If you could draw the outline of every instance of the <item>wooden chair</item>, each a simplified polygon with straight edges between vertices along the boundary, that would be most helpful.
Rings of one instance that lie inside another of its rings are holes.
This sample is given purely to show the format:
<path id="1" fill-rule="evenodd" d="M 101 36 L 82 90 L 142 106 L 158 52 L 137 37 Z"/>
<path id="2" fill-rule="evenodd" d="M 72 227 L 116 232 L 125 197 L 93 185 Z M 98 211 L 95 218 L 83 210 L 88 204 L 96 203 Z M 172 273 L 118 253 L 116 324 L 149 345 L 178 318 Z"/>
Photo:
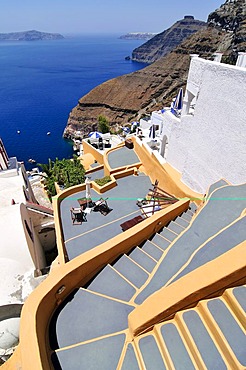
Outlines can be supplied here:
<path id="1" fill-rule="evenodd" d="M 73 225 L 83 224 L 81 223 L 88 220 L 86 220 L 86 216 L 85 214 L 81 208 L 72 208 L 70 209 L 71 215 L 71 217 Z"/>

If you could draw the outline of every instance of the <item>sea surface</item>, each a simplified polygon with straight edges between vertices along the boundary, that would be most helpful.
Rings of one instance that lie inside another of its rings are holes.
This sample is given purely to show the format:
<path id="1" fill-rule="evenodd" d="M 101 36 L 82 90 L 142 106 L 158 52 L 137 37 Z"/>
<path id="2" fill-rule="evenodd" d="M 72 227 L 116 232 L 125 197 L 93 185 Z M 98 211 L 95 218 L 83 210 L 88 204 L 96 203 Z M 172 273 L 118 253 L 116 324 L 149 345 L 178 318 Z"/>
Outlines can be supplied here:
<path id="1" fill-rule="evenodd" d="M 133 49 L 142 44 L 142 40 L 125 40 L 119 39 L 119 35 L 99 36 L 84 35 L 73 37 L 67 37 L 63 40 L 24 42 L 0 42 L 0 134 L 9 156 L 16 156 L 19 161 L 24 161 L 27 170 L 32 167 L 28 161 L 31 157 L 39 163 L 47 163 L 48 158 L 55 159 L 69 158 L 73 156 L 72 143 L 62 138 L 63 133 L 71 109 L 76 106 L 79 99 L 97 85 L 109 79 L 141 69 L 145 64 L 125 60 L 125 56 L 130 56 Z"/>

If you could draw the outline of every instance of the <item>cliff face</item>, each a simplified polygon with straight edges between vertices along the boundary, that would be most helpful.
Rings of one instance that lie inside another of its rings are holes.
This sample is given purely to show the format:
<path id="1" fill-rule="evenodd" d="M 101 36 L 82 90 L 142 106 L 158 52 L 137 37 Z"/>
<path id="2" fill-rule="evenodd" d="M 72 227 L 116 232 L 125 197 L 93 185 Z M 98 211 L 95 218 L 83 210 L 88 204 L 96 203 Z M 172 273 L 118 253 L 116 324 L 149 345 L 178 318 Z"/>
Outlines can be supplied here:
<path id="1" fill-rule="evenodd" d="M 210 14 L 208 18 L 208 24 L 212 26 L 219 27 L 224 30 L 228 31 L 227 44 L 225 47 L 225 55 L 227 55 L 226 61 L 230 63 L 235 63 L 237 56 L 238 52 L 246 50 L 246 0 L 227 0 L 220 8 Z"/>
<path id="2" fill-rule="evenodd" d="M 190 54 L 195 53 L 199 54 L 202 58 L 210 58 L 215 51 L 220 51 L 226 53 L 226 62 L 232 62 L 235 54 L 242 49 L 246 50 L 245 43 L 246 18 L 245 0 L 227 1 L 221 8 L 214 12 L 209 17 L 209 26 L 193 34 L 184 41 L 171 52 L 146 68 L 128 75 L 122 76 L 108 81 L 100 85 L 79 100 L 79 104 L 74 108 L 70 114 L 67 126 L 64 133 L 64 137 L 72 137 L 76 136 L 75 131 L 80 131 L 80 137 L 86 136 L 92 128 L 93 123 L 95 125 L 93 129 L 97 127 L 97 120 L 99 115 L 104 115 L 109 121 L 112 127 L 117 128 L 133 120 L 138 119 L 154 110 L 169 104 L 171 100 L 176 94 L 179 88 L 185 86 L 190 62 Z M 227 6 L 228 17 L 226 19 L 223 7 Z M 234 30 L 230 29 L 234 24 L 238 24 Z M 224 19 L 223 30 L 221 26 L 222 19 Z M 225 26 L 230 23 L 229 29 Z M 231 14 L 235 15 L 231 20 Z"/>
<path id="3" fill-rule="evenodd" d="M 195 20 L 193 16 L 186 16 L 181 20 L 176 22 L 173 26 L 159 34 L 154 37 L 150 40 L 139 47 L 133 50 L 132 55 L 132 60 L 140 62 L 148 63 L 152 63 L 156 61 L 167 54 L 171 51 L 184 40 L 189 36 L 202 28 L 206 26 L 206 23 L 198 20 Z"/>

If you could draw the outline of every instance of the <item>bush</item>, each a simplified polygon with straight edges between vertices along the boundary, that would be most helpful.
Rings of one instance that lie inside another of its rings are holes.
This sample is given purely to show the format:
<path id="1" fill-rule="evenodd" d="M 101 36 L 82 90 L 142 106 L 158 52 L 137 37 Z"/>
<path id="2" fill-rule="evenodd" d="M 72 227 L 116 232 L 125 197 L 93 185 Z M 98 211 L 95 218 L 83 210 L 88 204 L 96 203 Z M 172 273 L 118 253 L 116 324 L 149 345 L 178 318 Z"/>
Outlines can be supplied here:
<path id="1" fill-rule="evenodd" d="M 111 177 L 110 176 L 106 176 L 100 179 L 95 179 L 94 181 L 100 186 L 104 186 L 106 184 L 111 181 Z"/>
<path id="2" fill-rule="evenodd" d="M 49 164 L 38 164 L 41 168 L 44 173 L 45 171 L 44 179 L 45 177 L 45 184 L 47 187 L 49 196 L 51 197 L 56 195 L 55 186 L 55 182 L 62 186 L 66 189 L 72 186 L 78 185 L 85 182 L 85 171 L 84 167 L 78 159 L 74 156 L 73 160 L 69 159 L 65 159 L 59 160 L 57 157 L 55 161 L 49 160 Z"/>
<path id="3" fill-rule="evenodd" d="M 100 115 L 98 118 L 98 127 L 99 131 L 103 134 L 108 133 L 110 131 L 110 127 L 107 119 L 106 118 L 106 117 Z"/>

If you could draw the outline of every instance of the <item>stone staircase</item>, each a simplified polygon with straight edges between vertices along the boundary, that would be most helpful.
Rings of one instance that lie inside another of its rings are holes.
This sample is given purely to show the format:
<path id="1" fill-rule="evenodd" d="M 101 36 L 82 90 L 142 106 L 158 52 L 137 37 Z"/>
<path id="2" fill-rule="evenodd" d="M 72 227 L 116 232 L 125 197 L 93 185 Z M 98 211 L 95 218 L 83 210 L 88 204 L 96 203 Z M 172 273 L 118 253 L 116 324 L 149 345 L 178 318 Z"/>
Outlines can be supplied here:
<path id="1" fill-rule="evenodd" d="M 137 246 L 129 253 L 122 256 L 114 263 L 105 267 L 101 272 L 87 287 L 88 290 L 109 296 L 109 289 L 117 292 L 117 298 L 125 301 L 129 302 L 139 289 L 143 286 L 158 264 L 172 241 L 176 239 L 181 232 L 185 231 L 185 227 L 181 226 L 180 221 L 188 227 L 196 208 L 195 204 L 192 204 L 189 210 L 187 211 L 170 223 L 159 232 L 154 235 L 151 240 L 146 240 L 141 246 Z M 128 299 L 126 299 L 126 292 L 128 292 Z M 119 292 L 124 293 L 120 296 Z M 132 295 L 129 294 L 131 290 Z M 116 298 L 113 294 L 112 297 Z M 128 284 L 128 290 L 126 287 Z"/>
<path id="2" fill-rule="evenodd" d="M 226 290 L 222 296 L 202 301 L 195 307 L 176 313 L 173 319 L 160 324 L 156 324 L 150 332 L 131 339 L 128 330 L 128 315 L 148 297 L 158 290 L 224 253 L 246 239 L 246 217 L 239 217 L 246 206 L 246 185 L 232 187 L 221 181 L 212 185 L 206 206 L 200 211 L 197 217 L 193 218 L 196 208 L 195 204 L 191 204 L 189 210 L 178 217 L 149 239 L 126 254 L 119 256 L 118 260 L 107 266 L 86 286 L 74 291 L 57 310 L 50 325 L 50 345 L 53 352 L 51 358 L 55 369 L 101 369 L 113 370 L 118 369 L 128 370 L 141 369 L 153 370 L 160 369 L 243 369 L 246 365 L 245 321 L 246 297 L 246 289 L 245 285 Z M 223 200 L 231 196 L 230 207 Z M 216 202 L 217 197 L 221 202 Z"/>
<path id="3" fill-rule="evenodd" d="M 134 340 L 134 347 L 143 369 L 173 369 L 177 370 L 198 369 L 243 369 L 246 365 L 246 361 L 245 350 L 246 346 L 245 327 L 246 286 L 242 286 L 226 290 L 221 297 L 199 302 L 197 307 L 177 313 L 173 319 L 164 323 L 156 325 L 151 333 L 143 335 Z M 128 361 L 126 352 L 121 369 L 128 369 L 123 364 Z"/>

